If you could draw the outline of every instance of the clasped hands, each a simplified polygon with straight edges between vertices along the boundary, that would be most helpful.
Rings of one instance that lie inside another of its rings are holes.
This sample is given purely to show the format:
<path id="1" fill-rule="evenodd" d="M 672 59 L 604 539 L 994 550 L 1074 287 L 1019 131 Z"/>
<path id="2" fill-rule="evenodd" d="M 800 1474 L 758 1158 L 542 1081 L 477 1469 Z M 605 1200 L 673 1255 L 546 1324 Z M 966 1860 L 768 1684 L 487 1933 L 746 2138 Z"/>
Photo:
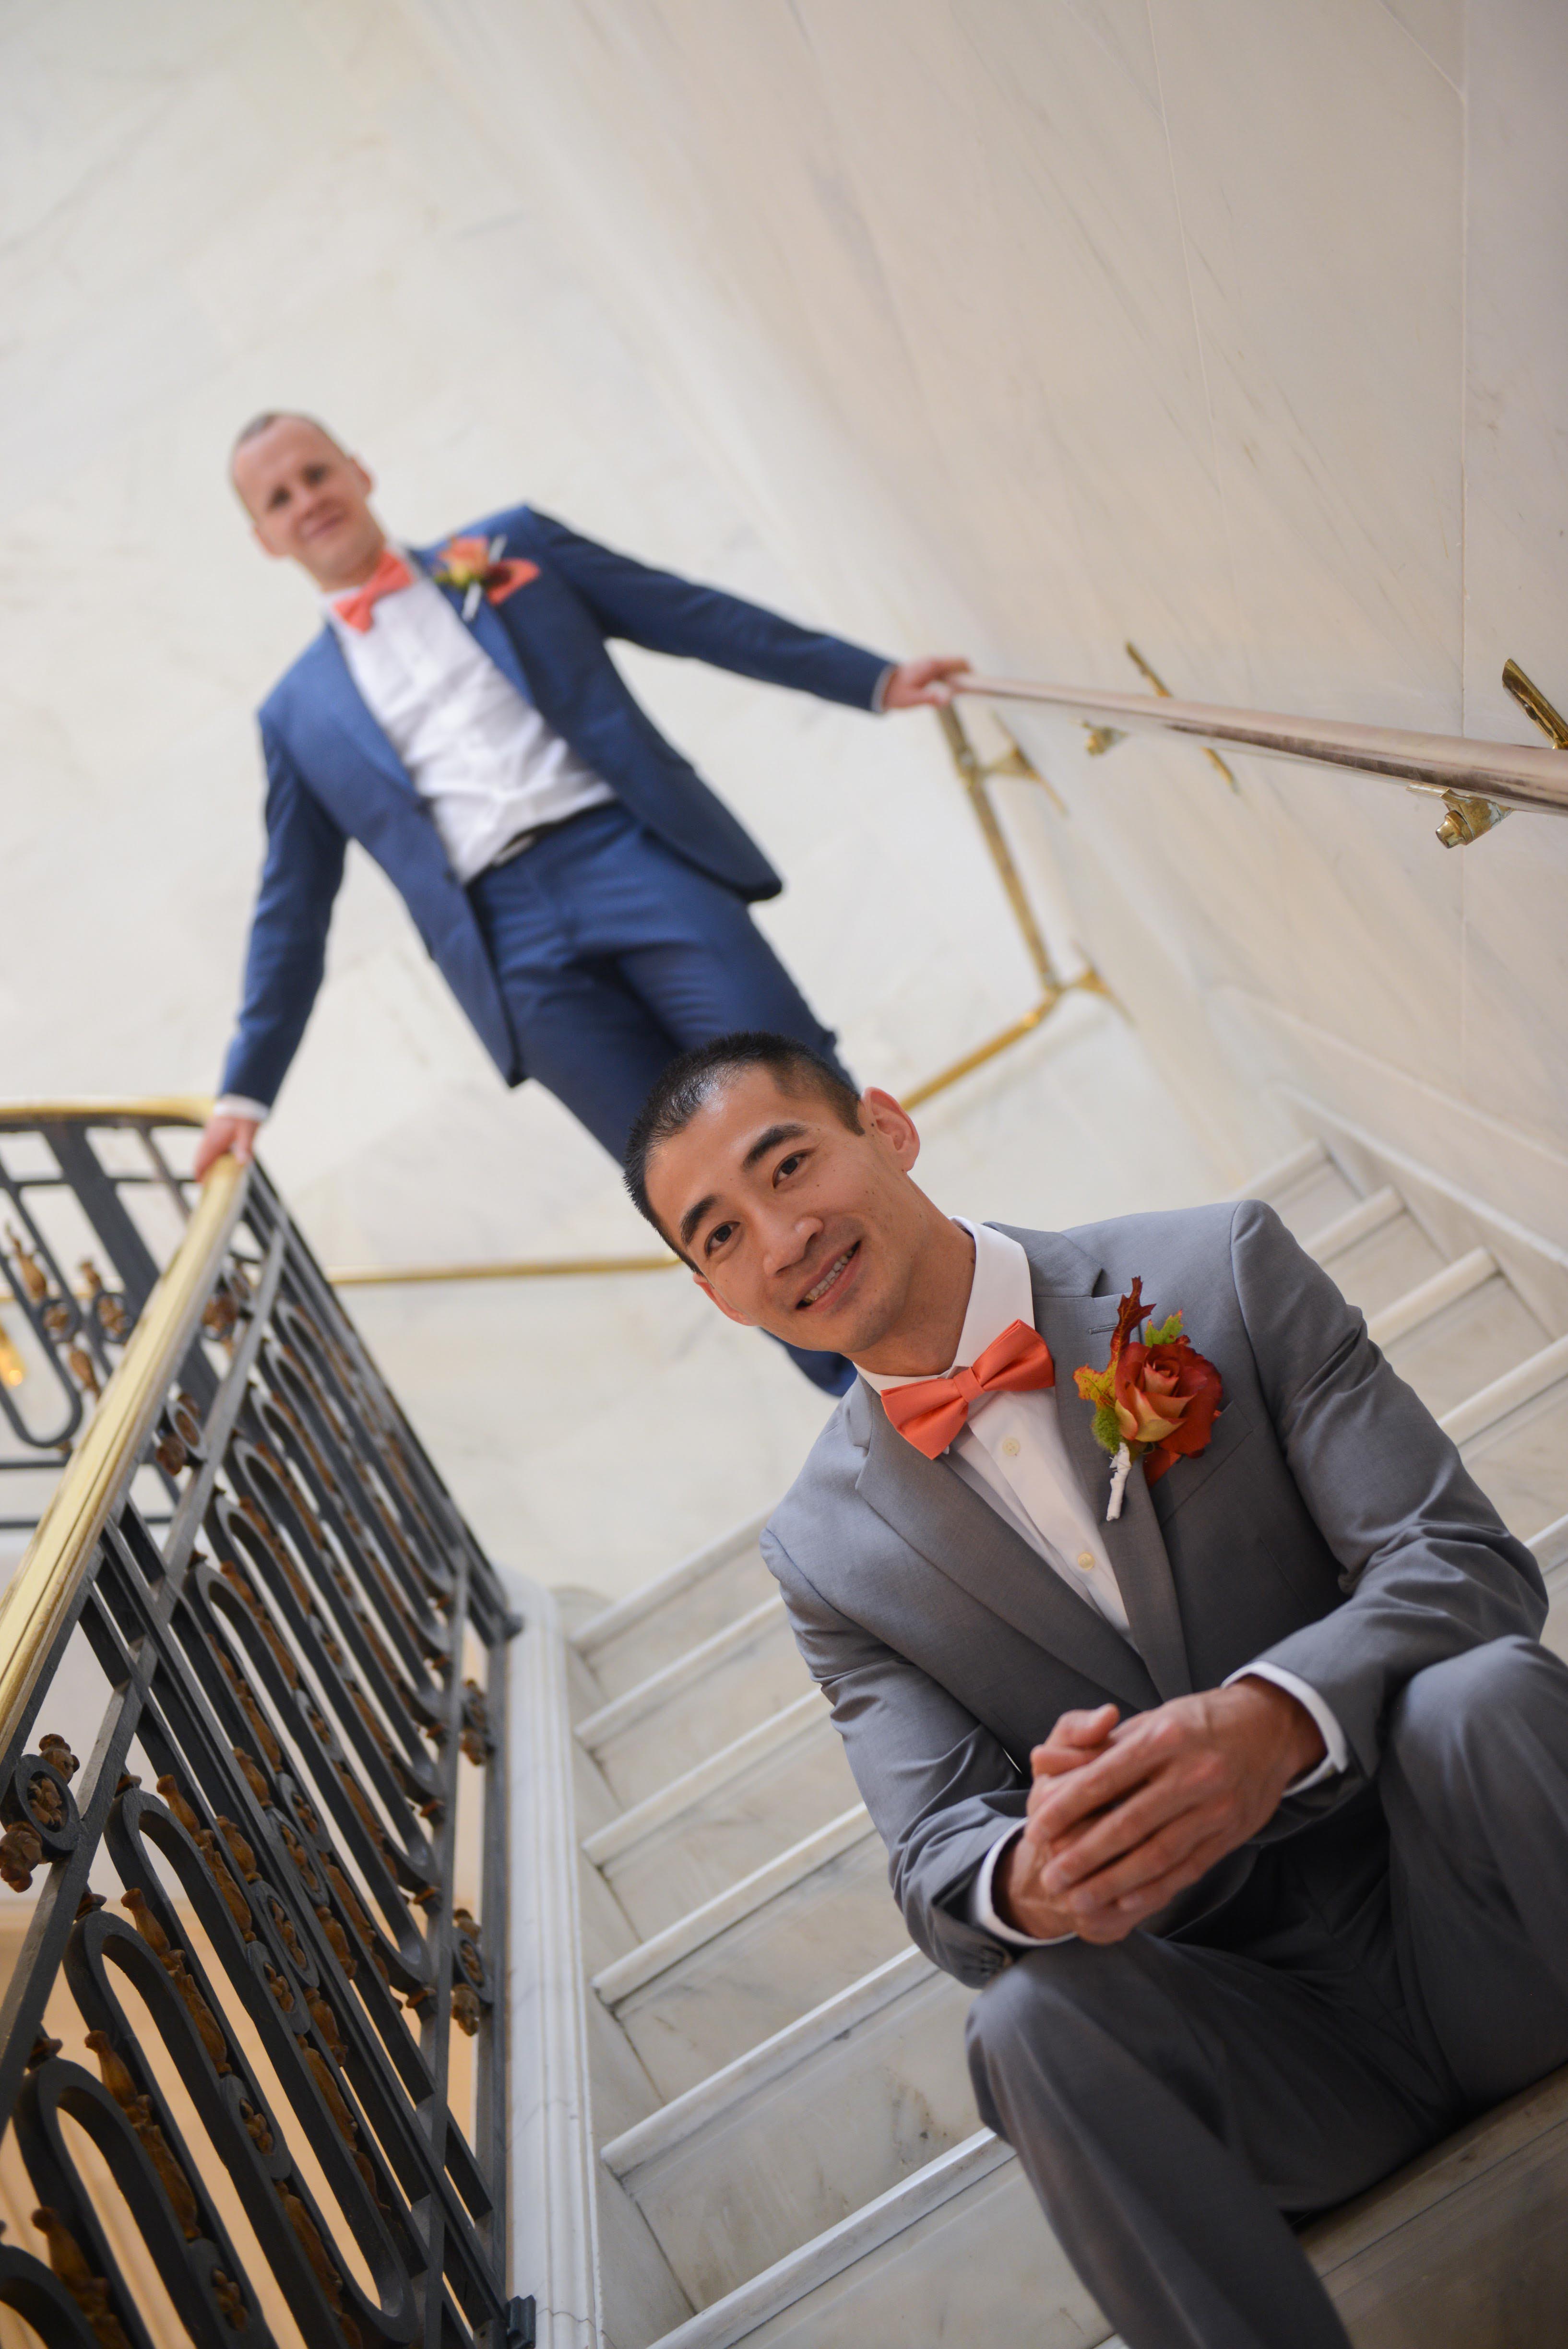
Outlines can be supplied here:
<path id="1" fill-rule="evenodd" d="M 1266 1824 L 1288 1786 L 1323 1758 L 1324 1740 L 1305 1708 L 1275 1683 L 1249 1678 L 1120 1720 L 1116 1705 L 1064 1713 L 1030 1757 L 1033 1775 L 1023 1831 L 1001 1857 L 993 1878 L 992 1903 L 1004 1921 L 1041 1940 L 1071 1934 L 1098 1945 L 1117 1942 Z"/>

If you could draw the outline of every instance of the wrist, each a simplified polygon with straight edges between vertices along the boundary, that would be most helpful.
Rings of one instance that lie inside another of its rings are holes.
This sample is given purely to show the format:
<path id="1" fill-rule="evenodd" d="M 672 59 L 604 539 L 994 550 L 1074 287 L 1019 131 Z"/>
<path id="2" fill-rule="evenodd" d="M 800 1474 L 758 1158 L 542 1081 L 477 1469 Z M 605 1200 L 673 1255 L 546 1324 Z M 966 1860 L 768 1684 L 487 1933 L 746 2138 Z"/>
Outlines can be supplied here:
<path id="1" fill-rule="evenodd" d="M 1054 1904 L 1038 1888 L 1039 1863 L 1022 1836 L 1015 1838 L 999 1857 L 992 1875 L 991 1899 L 997 1918 L 1015 1932 L 1043 1940 L 1075 1934 L 1076 1920 Z"/>
<path id="2" fill-rule="evenodd" d="M 1272 1681 L 1249 1675 L 1232 1684 L 1228 1693 L 1239 1698 L 1256 1719 L 1266 1725 L 1275 1767 L 1280 1774 L 1282 1785 L 1289 1785 L 1315 1768 L 1325 1758 L 1326 1747 L 1323 1733 L 1310 1713 L 1296 1697 Z"/>

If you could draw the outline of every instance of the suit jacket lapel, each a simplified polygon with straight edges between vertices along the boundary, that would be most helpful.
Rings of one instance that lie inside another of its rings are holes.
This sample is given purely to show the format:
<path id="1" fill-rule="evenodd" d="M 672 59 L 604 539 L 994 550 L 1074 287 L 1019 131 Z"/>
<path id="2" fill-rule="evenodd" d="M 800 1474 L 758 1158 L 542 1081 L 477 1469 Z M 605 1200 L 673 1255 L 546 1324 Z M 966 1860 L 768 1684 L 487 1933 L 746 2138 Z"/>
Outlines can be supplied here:
<path id="1" fill-rule="evenodd" d="M 536 700 L 510 629 L 496 608 L 482 595 L 472 619 L 464 622 L 476 640 L 525 700 L 532 704 Z M 460 618 L 463 618 L 464 590 L 443 586 L 440 588 Z M 415 549 L 417 562 L 428 574 L 433 570 L 440 548 Z"/>
<path id="2" fill-rule="evenodd" d="M 870 1433 L 866 1462 L 858 1479 L 859 1495 L 917 1552 L 1031 1641 L 1050 1651 L 1129 1706 L 1143 1710 L 1156 1701 L 1156 1687 L 1127 1641 L 1029 1547 L 1028 1544 L 942 1461 L 929 1462 L 894 1430 L 877 1399 L 864 1388 L 853 1400 L 865 1405 Z"/>
<path id="3" fill-rule="evenodd" d="M 1115 1297 L 1060 1293 L 1063 1241 L 1059 1236 L 1014 1232 L 1030 1258 L 1036 1327 L 1051 1350 L 1055 1368 L 1058 1419 L 1070 1461 L 1089 1506 L 1102 1522 L 1109 1490 L 1111 1461 L 1093 1436 L 1093 1411 L 1076 1393 L 1072 1372 L 1085 1361 L 1103 1368 L 1118 1307 Z M 1116 1521 L 1101 1523 L 1101 1530 L 1127 1614 L 1131 1638 L 1163 1699 L 1190 1692 L 1192 1682 L 1173 1578 L 1158 1518 L 1142 1469 L 1136 1465 L 1127 1484 L 1122 1514 Z M 1082 1266 L 1090 1261 L 1075 1249 Z"/>
<path id="4" fill-rule="evenodd" d="M 354 681 L 334 628 L 328 623 L 317 642 L 317 685 L 326 711 L 364 758 L 412 795 L 414 784 L 393 746 L 372 714 Z"/>
<path id="5" fill-rule="evenodd" d="M 498 609 L 482 597 L 470 626 L 472 635 L 524 699 L 532 705 L 535 698 L 510 630 Z"/>

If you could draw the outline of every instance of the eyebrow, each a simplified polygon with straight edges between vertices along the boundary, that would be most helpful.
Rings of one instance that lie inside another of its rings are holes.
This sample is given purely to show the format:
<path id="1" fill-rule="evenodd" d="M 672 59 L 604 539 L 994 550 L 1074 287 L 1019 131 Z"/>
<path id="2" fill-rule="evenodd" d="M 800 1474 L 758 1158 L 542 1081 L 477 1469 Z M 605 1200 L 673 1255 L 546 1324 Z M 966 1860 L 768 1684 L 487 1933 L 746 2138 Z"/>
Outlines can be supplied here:
<path id="1" fill-rule="evenodd" d="M 769 1127 L 755 1140 L 742 1162 L 742 1172 L 749 1171 L 774 1148 L 783 1142 L 802 1136 L 808 1131 L 805 1124 L 798 1123 L 780 1123 Z"/>
<path id="2" fill-rule="evenodd" d="M 808 1129 L 802 1123 L 784 1122 L 774 1124 L 763 1131 L 752 1144 L 742 1162 L 742 1172 L 748 1171 L 781 1143 L 803 1136 Z M 683 1248 L 688 1248 L 703 1219 L 717 1203 L 717 1194 L 710 1193 L 694 1204 L 680 1220 L 680 1236 Z"/>
<path id="3" fill-rule="evenodd" d="M 688 1210 L 680 1226 L 680 1237 L 683 1248 L 689 1247 L 698 1226 L 716 1203 L 716 1195 L 710 1193 Z"/>

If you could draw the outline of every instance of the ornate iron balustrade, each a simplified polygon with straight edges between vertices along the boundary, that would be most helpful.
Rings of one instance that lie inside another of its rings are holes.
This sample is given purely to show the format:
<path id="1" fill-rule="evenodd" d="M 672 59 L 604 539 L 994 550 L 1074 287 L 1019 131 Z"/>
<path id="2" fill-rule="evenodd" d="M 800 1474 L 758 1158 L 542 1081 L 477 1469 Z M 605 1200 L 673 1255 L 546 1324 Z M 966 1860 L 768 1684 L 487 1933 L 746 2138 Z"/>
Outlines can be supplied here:
<path id="1" fill-rule="evenodd" d="M 504 1645 L 513 1629 L 501 1588 L 263 1174 L 223 1162 L 199 1197 L 174 1169 L 188 1156 L 190 1112 L 175 1105 L 0 1114 L 7 1489 L 23 1493 L 50 1460 L 58 1483 L 0 1607 L 0 2343 L 24 2337 L 10 2311 L 54 2349 L 160 2349 L 167 2341 L 506 2349 L 531 2336 L 531 2304 L 507 2302 L 504 2209 Z"/>

